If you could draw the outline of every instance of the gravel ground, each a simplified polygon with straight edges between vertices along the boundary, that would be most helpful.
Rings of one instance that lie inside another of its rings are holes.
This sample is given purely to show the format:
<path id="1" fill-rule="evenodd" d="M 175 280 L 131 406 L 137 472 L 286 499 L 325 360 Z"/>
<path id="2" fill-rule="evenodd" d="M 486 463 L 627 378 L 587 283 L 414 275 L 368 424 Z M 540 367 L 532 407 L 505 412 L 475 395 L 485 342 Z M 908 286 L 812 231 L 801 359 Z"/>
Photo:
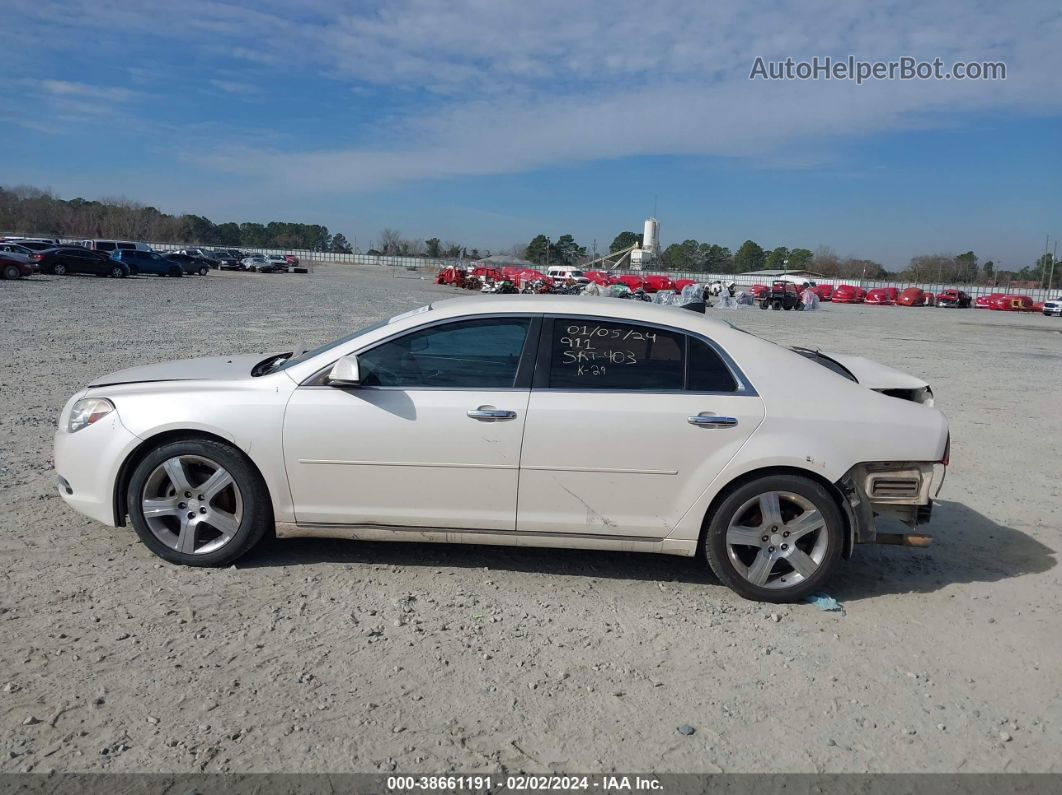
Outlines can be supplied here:
<path id="1" fill-rule="evenodd" d="M 0 587 L 0 771 L 593 771 L 1062 771 L 1062 700 L 1059 550 L 1062 320 L 980 311 L 831 306 L 814 313 L 709 310 L 778 341 L 866 355 L 928 378 L 953 426 L 953 462 L 930 530 L 937 540 L 929 550 L 861 546 L 831 590 L 845 611 L 825 613 L 810 605 L 772 607 L 745 602 L 717 583 L 697 560 L 616 553 L 317 541 L 271 542 L 231 569 L 174 568 L 151 555 L 128 529 L 109 529 L 68 511 L 51 485 L 51 434 L 66 397 L 97 374 L 168 358 L 289 349 L 294 340 L 316 345 L 361 323 L 455 293 L 417 278 L 391 279 L 377 270 L 331 266 L 307 275 L 220 273 L 177 280 L 38 277 L 0 284 L 0 389 L 0 548 L 6 574 Z"/>

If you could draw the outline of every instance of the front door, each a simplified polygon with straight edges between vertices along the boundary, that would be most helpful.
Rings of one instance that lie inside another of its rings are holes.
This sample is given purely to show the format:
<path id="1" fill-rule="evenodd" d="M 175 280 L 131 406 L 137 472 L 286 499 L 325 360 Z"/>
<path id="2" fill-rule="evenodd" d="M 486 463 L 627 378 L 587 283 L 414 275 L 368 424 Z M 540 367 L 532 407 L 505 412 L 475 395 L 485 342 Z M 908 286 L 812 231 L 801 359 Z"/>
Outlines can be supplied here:
<path id="1" fill-rule="evenodd" d="M 517 374 L 532 322 L 530 317 L 499 317 L 447 322 L 404 333 L 359 354 L 360 387 L 303 386 L 295 390 L 285 412 L 284 452 L 296 517 L 298 523 L 363 524 L 412 527 L 514 531 L 520 449 L 530 389 L 517 386 Z"/>
<path id="2" fill-rule="evenodd" d="M 529 405 L 521 462 L 517 527 L 518 533 L 594 535 L 648 539 L 665 538 L 760 424 L 764 416 L 763 403 L 707 341 L 672 330 L 621 321 L 568 317 L 545 321 L 542 352 Z"/>

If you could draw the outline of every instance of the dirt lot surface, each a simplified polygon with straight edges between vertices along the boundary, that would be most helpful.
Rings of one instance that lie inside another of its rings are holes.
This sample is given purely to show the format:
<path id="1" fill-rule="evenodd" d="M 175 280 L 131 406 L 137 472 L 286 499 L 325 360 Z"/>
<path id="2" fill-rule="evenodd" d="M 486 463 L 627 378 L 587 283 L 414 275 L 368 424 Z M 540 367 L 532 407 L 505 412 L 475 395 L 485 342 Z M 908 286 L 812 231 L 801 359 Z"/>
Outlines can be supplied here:
<path id="1" fill-rule="evenodd" d="M 220 273 L 183 279 L 44 277 L 0 284 L 0 556 L 0 771 L 608 771 L 1062 771 L 1062 591 L 1057 563 L 1062 499 L 1062 319 L 984 311 L 832 306 L 815 313 L 709 309 L 709 313 L 781 342 L 863 354 L 928 378 L 953 426 L 953 463 L 929 530 L 937 540 L 929 550 L 861 546 L 830 589 L 845 611 L 824 612 L 809 604 L 773 608 L 744 601 L 717 583 L 698 560 L 616 553 L 314 541 L 271 542 L 231 569 L 199 570 L 162 564 L 126 529 L 110 529 L 68 511 L 52 487 L 51 438 L 57 414 L 68 396 L 97 374 L 174 357 L 290 350 L 293 342 L 318 344 L 367 321 L 455 293 L 424 280 L 391 278 L 377 270 L 332 266 L 308 275 Z"/>

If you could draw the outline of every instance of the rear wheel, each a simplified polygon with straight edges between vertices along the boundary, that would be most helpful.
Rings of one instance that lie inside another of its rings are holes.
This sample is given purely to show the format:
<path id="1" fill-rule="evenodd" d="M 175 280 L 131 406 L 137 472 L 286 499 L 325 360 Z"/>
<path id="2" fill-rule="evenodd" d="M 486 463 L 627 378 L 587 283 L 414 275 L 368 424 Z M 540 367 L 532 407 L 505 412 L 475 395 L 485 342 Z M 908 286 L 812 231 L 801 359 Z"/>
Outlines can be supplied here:
<path id="1" fill-rule="evenodd" d="M 181 268 L 175 266 L 170 269 L 168 273 L 169 277 L 181 277 L 183 274 Z"/>
<path id="2" fill-rule="evenodd" d="M 52 268 L 52 272 L 56 275 L 65 275 L 67 272 L 66 266 L 61 263 L 56 263 Z"/>
<path id="3" fill-rule="evenodd" d="M 771 304 L 771 308 L 776 311 L 782 309 L 782 302 L 779 300 L 774 300 Z"/>
<path id="4" fill-rule="evenodd" d="M 3 279 L 12 280 L 20 278 L 21 274 L 21 271 L 17 265 L 10 264 L 3 267 Z"/>
<path id="5" fill-rule="evenodd" d="M 124 278 L 126 275 L 126 271 L 120 266 L 114 266 L 111 270 L 110 275 L 115 278 Z"/>
<path id="6" fill-rule="evenodd" d="M 200 276 L 204 276 L 208 275 L 209 271 L 209 267 L 207 266 L 201 266 L 198 272 Z"/>
<path id="7" fill-rule="evenodd" d="M 722 582 L 747 599 L 771 602 L 797 601 L 819 589 L 830 579 L 839 564 L 844 540 L 843 520 L 836 502 L 824 487 L 811 479 L 795 475 L 769 475 L 744 484 L 726 497 L 711 517 L 704 538 L 705 551 L 711 569 Z"/>
<path id="8" fill-rule="evenodd" d="M 127 502 L 133 526 L 144 544 L 158 556 L 175 563 L 197 566 L 219 566 L 234 561 L 255 546 L 272 524 L 272 510 L 267 489 L 260 475 L 240 452 L 227 444 L 212 440 L 185 440 L 164 444 L 149 453 L 134 470 L 127 492 Z"/>

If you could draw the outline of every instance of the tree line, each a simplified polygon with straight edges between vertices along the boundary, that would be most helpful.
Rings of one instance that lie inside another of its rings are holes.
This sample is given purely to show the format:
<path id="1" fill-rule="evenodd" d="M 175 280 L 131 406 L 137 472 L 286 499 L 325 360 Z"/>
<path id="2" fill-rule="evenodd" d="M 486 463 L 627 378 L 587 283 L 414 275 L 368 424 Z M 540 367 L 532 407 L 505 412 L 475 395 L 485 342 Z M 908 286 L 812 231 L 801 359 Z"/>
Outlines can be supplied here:
<path id="1" fill-rule="evenodd" d="M 65 200 L 48 191 L 28 186 L 17 186 L 9 188 L 0 187 L 0 229 L 10 234 L 38 235 L 65 238 L 99 238 L 257 248 L 301 249 L 349 253 L 353 250 L 343 234 L 331 234 L 324 225 L 273 221 L 266 224 L 251 222 L 228 222 L 217 224 L 205 217 L 192 214 L 170 215 L 152 207 L 125 199 L 86 200 L 81 197 Z"/>
<path id="2" fill-rule="evenodd" d="M 273 221 L 266 224 L 251 222 L 217 224 L 202 215 L 164 213 L 156 208 L 125 199 L 61 199 L 49 191 L 29 186 L 0 187 L 0 231 L 12 234 L 42 235 L 69 238 L 103 238 L 240 247 L 294 249 L 354 253 L 354 248 L 342 233 L 331 234 L 324 225 Z M 748 239 L 735 252 L 721 244 L 690 239 L 668 245 L 661 254 L 661 265 L 666 270 L 728 274 L 767 269 L 809 270 L 830 277 L 983 284 L 1019 282 L 1056 288 L 1062 283 L 1062 267 L 1049 252 L 1021 269 L 999 267 L 991 260 L 982 262 L 972 250 L 959 254 L 933 254 L 914 256 L 905 269 L 891 272 L 875 260 L 839 256 L 829 247 L 809 248 L 779 246 L 768 249 Z M 368 254 L 456 259 L 489 256 L 491 252 L 434 237 L 425 240 L 404 238 L 396 229 L 383 229 Z M 578 243 L 570 233 L 554 239 L 539 233 L 527 245 L 515 244 L 506 254 L 544 266 L 549 264 L 582 265 L 591 259 L 586 246 Z M 642 243 L 642 234 L 625 230 L 615 237 L 608 250 L 614 253 Z"/>

